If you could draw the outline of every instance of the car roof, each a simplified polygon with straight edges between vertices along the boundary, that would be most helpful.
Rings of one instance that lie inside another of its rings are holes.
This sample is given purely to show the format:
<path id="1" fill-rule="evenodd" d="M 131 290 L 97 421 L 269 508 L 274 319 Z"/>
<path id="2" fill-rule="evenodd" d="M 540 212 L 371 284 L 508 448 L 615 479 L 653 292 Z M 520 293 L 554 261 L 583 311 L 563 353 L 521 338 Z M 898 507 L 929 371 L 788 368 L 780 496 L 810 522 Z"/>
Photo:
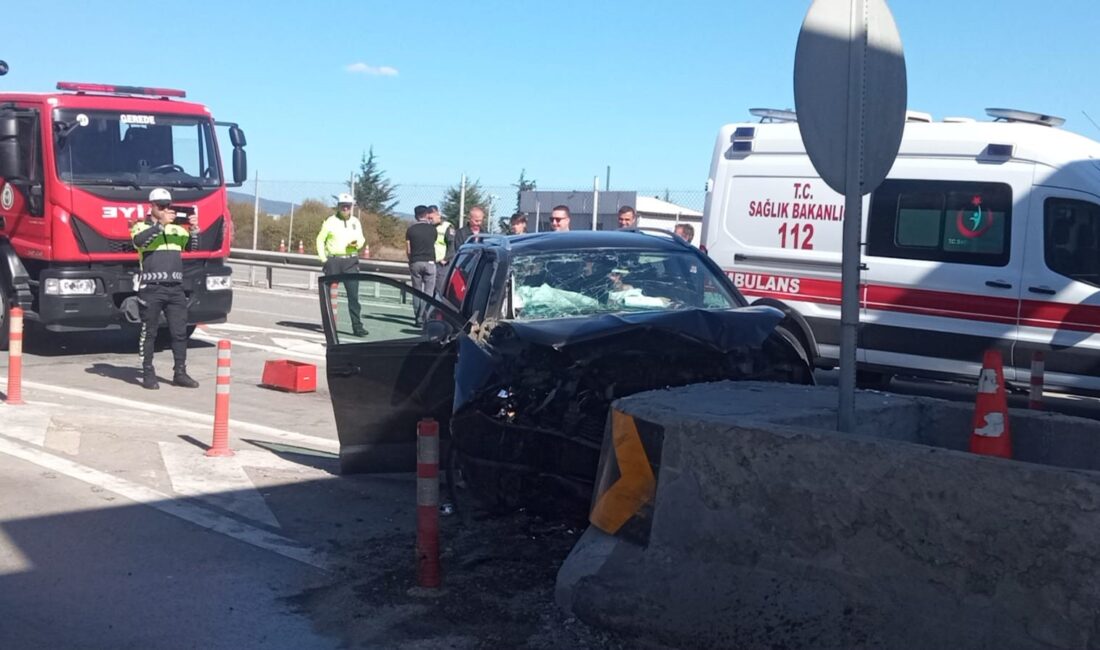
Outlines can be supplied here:
<path id="1" fill-rule="evenodd" d="M 615 231 L 588 231 L 544 232 L 504 237 L 494 237 L 484 240 L 465 244 L 462 248 L 486 246 L 490 247 L 504 245 L 514 254 L 571 250 L 609 248 L 672 252 L 682 252 L 686 250 L 693 250 L 688 244 L 668 233 L 660 232 L 651 234 L 641 231 L 617 230 Z"/>

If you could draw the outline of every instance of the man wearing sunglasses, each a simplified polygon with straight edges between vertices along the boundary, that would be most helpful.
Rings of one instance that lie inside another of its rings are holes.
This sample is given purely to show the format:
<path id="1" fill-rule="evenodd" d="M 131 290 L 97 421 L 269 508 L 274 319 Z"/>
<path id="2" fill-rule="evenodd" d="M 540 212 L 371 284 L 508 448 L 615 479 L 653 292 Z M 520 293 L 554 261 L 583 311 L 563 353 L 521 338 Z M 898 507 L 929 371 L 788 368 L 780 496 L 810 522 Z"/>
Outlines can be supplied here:
<path id="1" fill-rule="evenodd" d="M 552 209 L 550 221 L 550 226 L 552 231 L 561 232 L 565 232 L 570 230 L 570 211 L 567 205 L 558 205 Z"/>
<path id="2" fill-rule="evenodd" d="M 352 215 L 353 197 L 347 193 L 341 193 L 337 198 L 337 213 L 325 219 L 316 240 L 316 248 L 319 259 L 323 262 L 323 275 L 359 274 L 359 252 L 366 243 L 360 220 Z M 361 307 L 359 299 L 359 281 L 355 279 L 348 279 L 344 283 L 353 335 L 357 337 L 366 336 L 368 332 L 363 327 L 361 320 Z"/>
<path id="3" fill-rule="evenodd" d="M 139 342 L 139 353 L 142 358 L 143 369 L 142 386 L 147 389 L 159 389 L 159 384 L 153 364 L 155 341 L 162 311 L 165 317 L 171 337 L 171 345 L 174 362 L 173 385 L 194 389 L 200 385 L 186 373 L 187 335 L 187 300 L 183 286 L 182 250 L 193 250 L 198 244 L 198 214 L 192 213 L 186 218 L 187 228 L 177 222 L 176 213 L 171 207 L 171 194 L 165 188 L 155 188 L 149 195 L 150 211 L 145 219 L 134 224 L 131 229 L 133 245 L 139 253 L 140 269 L 138 288 L 138 298 L 142 327 Z"/>

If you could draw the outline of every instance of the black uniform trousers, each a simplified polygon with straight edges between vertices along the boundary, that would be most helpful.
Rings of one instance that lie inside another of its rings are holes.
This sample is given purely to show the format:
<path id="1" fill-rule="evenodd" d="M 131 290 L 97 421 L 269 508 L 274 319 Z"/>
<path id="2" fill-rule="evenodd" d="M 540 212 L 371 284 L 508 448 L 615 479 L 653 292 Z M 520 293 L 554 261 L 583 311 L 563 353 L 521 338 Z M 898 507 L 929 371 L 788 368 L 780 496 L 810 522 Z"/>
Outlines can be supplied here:
<path id="1" fill-rule="evenodd" d="M 187 339 L 186 333 L 188 312 L 186 295 L 181 283 L 150 283 L 140 287 L 138 294 L 142 324 L 142 330 L 139 342 L 139 353 L 142 358 L 144 369 L 152 369 L 156 338 L 159 326 L 161 312 L 165 315 L 171 337 L 171 345 L 174 361 L 174 370 L 184 370 L 186 363 Z"/>
<path id="2" fill-rule="evenodd" d="M 361 306 L 359 298 L 359 279 L 349 279 L 343 282 L 347 297 L 350 319 L 353 331 L 358 332 L 363 329 L 361 318 Z M 334 256 L 329 258 L 323 263 L 322 271 L 323 275 L 334 275 L 359 272 L 359 258 L 355 256 Z"/>

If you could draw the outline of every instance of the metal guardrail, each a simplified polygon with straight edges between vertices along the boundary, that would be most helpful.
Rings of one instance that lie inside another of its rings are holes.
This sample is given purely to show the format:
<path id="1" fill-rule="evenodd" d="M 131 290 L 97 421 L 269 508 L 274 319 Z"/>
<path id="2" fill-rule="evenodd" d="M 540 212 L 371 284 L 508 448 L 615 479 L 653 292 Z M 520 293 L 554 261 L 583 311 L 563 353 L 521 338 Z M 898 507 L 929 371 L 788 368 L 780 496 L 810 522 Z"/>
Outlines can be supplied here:
<path id="1" fill-rule="evenodd" d="M 309 280 L 306 284 L 306 289 L 311 288 L 315 280 L 315 276 L 321 273 L 322 262 L 314 255 L 272 251 L 232 248 L 229 258 L 229 262 L 264 269 L 267 288 L 274 287 L 274 270 L 298 271 L 311 274 Z M 362 272 L 372 273 L 393 279 L 407 281 L 409 276 L 407 263 L 365 259 L 360 259 L 359 267 Z"/>

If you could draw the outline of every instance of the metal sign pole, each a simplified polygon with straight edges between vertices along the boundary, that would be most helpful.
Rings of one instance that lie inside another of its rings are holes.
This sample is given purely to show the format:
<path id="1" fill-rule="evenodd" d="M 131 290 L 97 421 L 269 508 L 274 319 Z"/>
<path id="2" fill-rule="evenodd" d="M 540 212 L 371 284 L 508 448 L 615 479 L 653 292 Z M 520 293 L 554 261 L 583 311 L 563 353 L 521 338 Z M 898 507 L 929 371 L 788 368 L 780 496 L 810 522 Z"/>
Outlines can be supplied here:
<path id="1" fill-rule="evenodd" d="M 859 320 L 859 288 L 861 257 L 861 231 L 863 184 L 865 88 L 865 48 L 855 47 L 850 49 L 847 128 L 847 164 L 845 172 L 845 211 L 842 230 L 841 319 L 839 395 L 838 406 L 838 430 L 846 432 L 854 431 L 854 408 Z M 849 42 L 866 43 L 865 0 L 852 0 Z"/>
<path id="2" fill-rule="evenodd" d="M 599 197 L 599 177 L 594 175 L 593 186 L 593 204 L 592 223 L 591 230 L 596 232 L 597 228 Z"/>
<path id="3" fill-rule="evenodd" d="M 860 310 L 859 287 L 861 267 L 862 196 L 873 191 L 886 177 L 897 155 L 904 129 L 907 88 L 905 64 L 900 38 L 885 0 L 813 0 L 800 32 L 795 61 L 795 98 L 800 134 L 811 162 L 823 181 L 837 192 L 845 195 L 845 209 L 842 224 L 840 368 L 837 429 L 848 433 L 855 429 L 855 397 Z"/>

